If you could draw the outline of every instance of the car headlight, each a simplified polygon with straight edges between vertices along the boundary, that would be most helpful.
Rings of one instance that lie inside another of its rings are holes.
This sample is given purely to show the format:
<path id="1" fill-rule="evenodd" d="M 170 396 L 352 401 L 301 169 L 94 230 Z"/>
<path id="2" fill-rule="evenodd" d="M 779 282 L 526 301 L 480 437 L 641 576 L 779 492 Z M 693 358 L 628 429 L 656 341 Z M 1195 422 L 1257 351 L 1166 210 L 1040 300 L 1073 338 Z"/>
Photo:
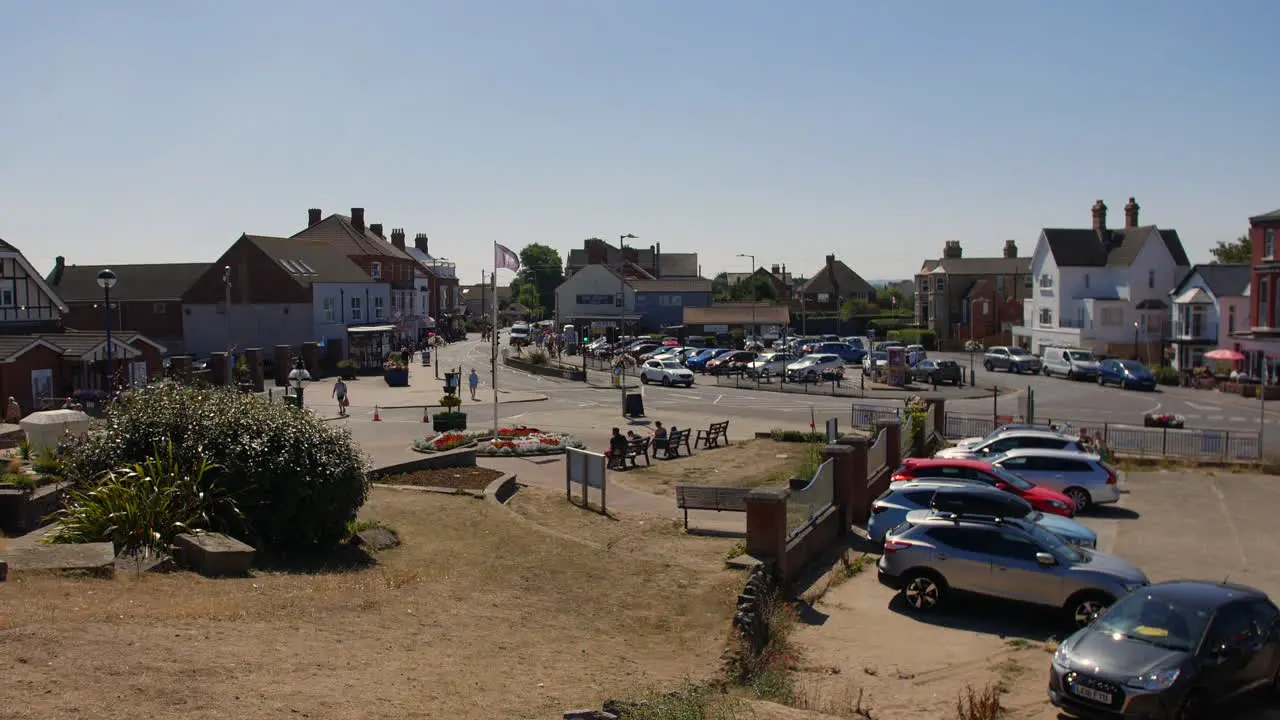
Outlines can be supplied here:
<path id="1" fill-rule="evenodd" d="M 1072 657 L 1067 648 L 1067 642 L 1065 641 L 1058 645 L 1057 649 L 1054 654 L 1052 660 L 1052 665 L 1061 670 L 1069 670 L 1071 666 Z"/>
<path id="2" fill-rule="evenodd" d="M 1180 668 L 1168 668 L 1144 674 L 1130 679 L 1125 682 L 1125 686 L 1148 691 L 1157 691 L 1170 688 L 1180 675 Z"/>
<path id="3" fill-rule="evenodd" d="M 1060 509 L 1067 509 L 1069 508 L 1068 504 L 1061 501 L 1055 500 L 1051 500 L 1047 503 L 1052 507 Z"/>

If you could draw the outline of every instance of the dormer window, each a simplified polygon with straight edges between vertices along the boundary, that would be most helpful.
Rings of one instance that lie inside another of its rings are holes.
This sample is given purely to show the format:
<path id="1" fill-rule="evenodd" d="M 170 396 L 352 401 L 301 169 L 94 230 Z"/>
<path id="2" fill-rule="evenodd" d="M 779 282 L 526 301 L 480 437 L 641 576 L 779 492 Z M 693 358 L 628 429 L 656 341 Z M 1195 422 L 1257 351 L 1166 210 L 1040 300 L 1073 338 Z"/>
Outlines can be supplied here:
<path id="1" fill-rule="evenodd" d="M 1053 277 L 1048 274 L 1041 274 L 1039 281 L 1039 286 L 1043 289 L 1053 289 Z"/>
<path id="2" fill-rule="evenodd" d="M 382 262 L 370 262 L 370 275 L 371 279 L 376 280 L 382 279 Z"/>

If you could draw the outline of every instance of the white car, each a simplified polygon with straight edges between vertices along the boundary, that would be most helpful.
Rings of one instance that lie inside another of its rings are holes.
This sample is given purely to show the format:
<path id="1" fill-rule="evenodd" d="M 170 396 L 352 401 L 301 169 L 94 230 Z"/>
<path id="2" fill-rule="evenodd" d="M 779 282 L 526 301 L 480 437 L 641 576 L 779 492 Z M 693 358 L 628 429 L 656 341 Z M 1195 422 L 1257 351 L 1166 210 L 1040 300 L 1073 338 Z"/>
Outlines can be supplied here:
<path id="1" fill-rule="evenodd" d="M 786 371 L 787 366 L 797 360 L 798 356 L 792 353 L 784 352 L 772 352 L 763 354 L 746 366 L 745 373 L 752 377 L 765 377 L 781 375 Z"/>
<path id="2" fill-rule="evenodd" d="M 869 374 L 875 371 L 887 370 L 887 353 L 883 351 L 878 350 L 869 352 L 864 356 L 862 363 L 862 369 L 865 374 Z"/>
<path id="3" fill-rule="evenodd" d="M 1072 452 L 1089 452 L 1088 448 L 1081 444 L 1080 440 L 1057 432 L 1034 430 L 1016 430 L 1004 433 L 969 447 L 957 447 L 947 448 L 935 453 L 935 458 L 966 459 L 989 459 L 1016 449 L 1066 450 Z"/>
<path id="4" fill-rule="evenodd" d="M 1065 430 L 1059 426 L 1023 424 L 1009 424 L 1001 426 L 984 436 L 966 438 L 956 441 L 954 448 L 966 449 L 975 447 L 989 440 L 1009 432 L 1025 430 L 1036 430 L 1066 434 Z"/>
<path id="5" fill-rule="evenodd" d="M 694 383 L 694 374 L 685 368 L 673 359 L 655 360 L 650 359 L 644 362 L 641 368 L 640 378 L 642 383 L 658 382 L 665 386 L 670 386 L 679 384 L 690 388 Z"/>
<path id="6" fill-rule="evenodd" d="M 844 361 L 840 356 L 832 354 L 810 354 L 786 366 L 786 376 L 788 380 L 797 381 L 816 381 L 822 379 L 825 374 L 843 373 Z"/>

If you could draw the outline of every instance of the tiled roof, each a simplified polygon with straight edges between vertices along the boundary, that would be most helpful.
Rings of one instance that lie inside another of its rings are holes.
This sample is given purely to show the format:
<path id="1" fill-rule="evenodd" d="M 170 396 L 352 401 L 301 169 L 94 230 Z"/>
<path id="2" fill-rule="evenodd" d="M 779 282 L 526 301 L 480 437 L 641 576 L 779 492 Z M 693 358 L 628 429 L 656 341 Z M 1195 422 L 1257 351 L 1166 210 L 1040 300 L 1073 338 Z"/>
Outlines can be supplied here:
<path id="1" fill-rule="evenodd" d="M 313 282 L 352 283 L 367 283 L 372 281 L 369 275 L 351 260 L 346 252 L 323 241 L 262 236 L 244 235 L 245 239 L 253 244 L 282 268 L 302 287 L 310 287 Z"/>
<path id="2" fill-rule="evenodd" d="M 42 344 L 52 347 L 65 355 L 76 357 L 82 356 L 105 342 L 107 337 L 105 331 L 90 331 L 68 330 L 61 333 L 49 333 L 0 336 L 0 360 L 7 360 L 35 345 Z M 165 348 L 138 333 L 127 331 L 116 331 L 111 334 L 114 340 L 124 343 L 131 343 L 140 338 L 156 347 L 163 353 Z"/>
<path id="3" fill-rule="evenodd" d="M 111 288 L 112 298 L 119 301 L 178 301 L 195 281 L 210 267 L 210 263 L 171 263 L 165 264 L 93 265 L 67 265 L 63 267 L 60 278 L 57 268 L 45 279 L 64 302 L 101 302 L 105 292 L 97 283 L 97 275 L 104 268 L 109 267 L 117 275 L 117 284 Z"/>
<path id="4" fill-rule="evenodd" d="M 1251 281 L 1251 266 L 1247 264 L 1201 264 L 1192 267 L 1172 293 L 1177 294 L 1192 276 L 1198 274 L 1216 297 L 1244 297 Z"/>
<path id="5" fill-rule="evenodd" d="M 1249 218 L 1251 222 L 1263 222 L 1280 220 L 1280 209 Z"/>
<path id="6" fill-rule="evenodd" d="M 751 324 L 753 320 L 753 312 L 752 303 L 733 303 L 729 304 L 717 304 L 706 307 L 684 307 L 683 312 L 683 323 L 687 325 L 726 324 Z M 756 303 L 754 309 L 754 323 L 759 324 L 787 324 L 790 320 L 788 308 L 784 306 Z"/>
<path id="7" fill-rule="evenodd" d="M 940 267 L 942 272 L 951 275 L 1006 275 L 1029 274 L 1031 266 L 1031 258 L 980 257 L 968 258 L 943 258 L 935 261 L 934 273 Z"/>
<path id="8" fill-rule="evenodd" d="M 690 279 L 627 280 L 636 292 L 648 293 L 659 292 L 712 292 L 712 281 L 701 278 L 694 278 Z"/>
<path id="9" fill-rule="evenodd" d="M 866 294 L 875 292 L 875 288 L 868 283 L 842 261 L 836 259 L 829 268 L 826 264 L 809 280 L 802 286 L 801 291 L 806 294 L 825 293 L 835 292 L 837 283 L 839 294 L 855 293 Z M 835 284 L 831 280 L 832 270 L 835 275 Z"/>
<path id="10" fill-rule="evenodd" d="M 295 234 L 293 238 L 325 242 L 349 255 L 366 255 L 405 259 L 411 259 L 407 253 L 394 246 L 387 240 L 379 237 L 366 227 L 363 231 L 356 229 L 348 216 L 333 214 L 318 223 Z"/>
<path id="11" fill-rule="evenodd" d="M 1043 233 L 1058 267 L 1129 267 L 1136 258 L 1145 242 L 1153 230 L 1157 231 L 1177 266 L 1186 267 L 1189 261 L 1176 230 L 1159 230 L 1153 226 L 1141 226 L 1114 230 L 1044 228 Z"/>
<path id="12" fill-rule="evenodd" d="M 658 253 L 648 248 L 634 248 L 637 260 L 636 264 L 647 271 L 655 269 L 656 263 L 659 277 L 656 279 L 675 278 L 695 278 L 699 276 L 698 253 Z M 588 264 L 588 251 L 584 248 L 570 249 L 566 259 L 566 265 L 569 270 L 580 269 Z M 617 267 L 622 263 L 622 254 L 619 248 L 607 242 L 604 245 L 604 264 Z"/>

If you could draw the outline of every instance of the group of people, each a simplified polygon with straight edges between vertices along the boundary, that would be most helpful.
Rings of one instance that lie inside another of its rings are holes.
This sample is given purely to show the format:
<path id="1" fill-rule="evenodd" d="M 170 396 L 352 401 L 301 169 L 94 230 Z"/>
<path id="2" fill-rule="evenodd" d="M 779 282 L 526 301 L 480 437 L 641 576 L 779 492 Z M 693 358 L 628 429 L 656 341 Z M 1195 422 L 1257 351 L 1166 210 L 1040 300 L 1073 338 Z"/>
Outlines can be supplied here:
<path id="1" fill-rule="evenodd" d="M 624 435 L 618 427 L 613 427 L 609 444 L 609 450 L 605 453 L 607 457 L 613 458 L 625 455 L 629 443 L 644 438 L 634 430 L 630 430 Z M 655 421 L 651 437 L 651 447 L 655 450 L 661 450 L 666 452 L 668 448 L 669 432 L 663 425 L 661 421 Z M 677 430 L 673 426 L 672 431 Z"/>

